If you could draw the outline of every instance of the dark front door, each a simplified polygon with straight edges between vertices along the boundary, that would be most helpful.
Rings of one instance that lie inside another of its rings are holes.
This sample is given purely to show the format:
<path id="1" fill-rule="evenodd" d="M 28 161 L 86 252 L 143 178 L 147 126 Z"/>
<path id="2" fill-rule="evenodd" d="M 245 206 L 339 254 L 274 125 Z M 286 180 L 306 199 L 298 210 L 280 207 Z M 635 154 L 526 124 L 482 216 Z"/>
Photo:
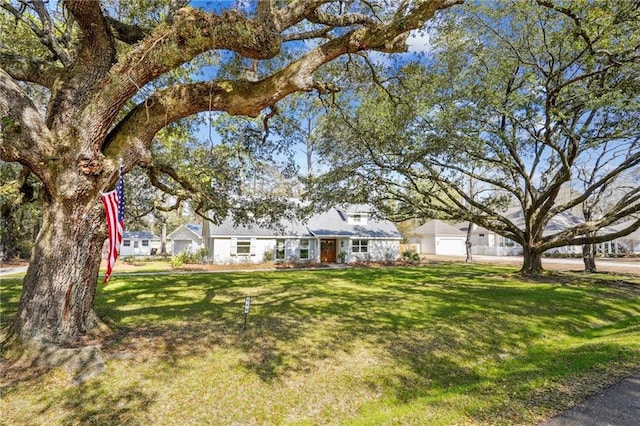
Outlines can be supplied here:
<path id="1" fill-rule="evenodd" d="M 334 263 L 336 262 L 336 239 L 323 239 L 320 243 L 321 248 L 320 258 L 321 262 L 325 262 Z"/>

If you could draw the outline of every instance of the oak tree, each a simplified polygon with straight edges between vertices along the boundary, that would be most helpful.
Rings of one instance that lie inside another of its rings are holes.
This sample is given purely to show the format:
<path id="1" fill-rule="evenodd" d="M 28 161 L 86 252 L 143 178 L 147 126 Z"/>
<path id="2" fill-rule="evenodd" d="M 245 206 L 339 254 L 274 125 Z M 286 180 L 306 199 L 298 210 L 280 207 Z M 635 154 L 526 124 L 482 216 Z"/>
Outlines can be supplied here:
<path id="1" fill-rule="evenodd" d="M 205 110 L 254 117 L 294 92 L 328 89 L 313 76 L 320 67 L 343 56 L 371 50 L 393 53 L 404 51 L 409 31 L 420 28 L 439 10 L 449 8 L 460 0 L 434 0 L 393 2 L 309 0 L 247 2 L 236 10 L 214 2 L 212 11 L 190 7 L 183 1 L 139 3 L 77 0 L 50 2 L 42 0 L 1 0 L 0 13 L 0 160 L 19 163 L 41 182 L 45 200 L 41 229 L 36 239 L 12 333 L 20 341 L 34 341 L 62 346 L 78 344 L 86 333 L 100 323 L 93 307 L 102 248 L 106 237 L 104 216 L 99 192 L 113 188 L 120 160 L 126 173 L 137 167 L 147 168 L 154 184 L 162 186 L 164 178 L 183 184 L 186 193 L 209 192 L 198 201 L 214 203 L 221 211 L 231 204 L 224 188 L 215 188 L 205 179 L 192 186 L 194 176 L 185 176 L 168 164 L 156 163 L 155 138 L 164 128 Z M 183 78 L 201 64 L 205 68 L 198 79 Z M 209 168 L 224 167 L 213 155 Z M 131 5 L 143 5 L 149 9 L 132 12 Z M 254 73 L 233 72 L 246 67 Z"/>
<path id="2" fill-rule="evenodd" d="M 566 7 L 557 2 L 540 0 L 536 2 L 481 3 L 449 12 L 433 39 L 435 54 L 420 64 L 406 65 L 398 75 L 400 79 L 362 89 L 357 107 L 338 109 L 329 120 L 323 143 L 331 171 L 317 180 L 316 191 L 325 188 L 327 196 L 340 196 L 349 191 L 375 203 L 399 220 L 411 218 L 435 218 L 473 222 L 520 244 L 524 255 L 522 273 L 535 274 L 542 270 L 541 257 L 544 252 L 557 247 L 602 242 L 627 235 L 640 227 L 640 186 L 627 184 L 640 174 L 640 11 L 630 2 L 576 2 Z M 597 214 L 564 228 L 552 230 L 546 227 L 554 217 L 597 205 Z M 608 225 L 619 225 L 615 232 L 606 231 Z M 601 199 L 612 189 L 615 195 Z"/>

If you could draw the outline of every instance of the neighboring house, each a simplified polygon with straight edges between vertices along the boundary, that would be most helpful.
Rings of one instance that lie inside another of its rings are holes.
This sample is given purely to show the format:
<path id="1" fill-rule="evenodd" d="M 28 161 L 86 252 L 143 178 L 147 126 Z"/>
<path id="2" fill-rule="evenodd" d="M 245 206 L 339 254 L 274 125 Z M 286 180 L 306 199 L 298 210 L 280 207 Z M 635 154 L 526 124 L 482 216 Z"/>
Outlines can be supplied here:
<path id="1" fill-rule="evenodd" d="M 419 244 L 421 254 L 449 255 L 458 256 L 466 256 L 465 244 L 467 235 L 468 224 L 461 223 L 452 225 L 440 220 L 435 219 L 427 222 L 416 229 L 414 233 L 415 237 L 414 241 Z"/>
<path id="2" fill-rule="evenodd" d="M 398 258 L 401 235 L 392 222 L 372 217 L 370 207 L 363 205 L 351 205 L 345 208 L 333 208 L 326 212 L 311 216 L 305 223 L 294 220 L 283 222 L 274 227 L 256 225 L 246 226 L 235 226 L 229 217 L 220 225 L 209 224 L 209 234 L 202 240 L 202 225 L 185 225 L 168 236 L 173 240 L 174 254 L 180 253 L 175 249 L 177 236 L 186 246 L 207 249 L 207 255 L 212 262 L 220 264 L 249 262 L 258 263 L 268 258 L 278 261 L 293 260 L 334 263 L 339 262 L 351 262 L 361 260 L 394 260 Z M 190 244 L 185 241 L 187 236 L 191 237 Z M 191 233 L 185 232 L 187 228 Z"/>
<path id="3" fill-rule="evenodd" d="M 640 228 L 630 234 L 611 241 L 602 243 L 598 245 L 598 251 L 603 254 L 607 255 L 612 254 L 640 254 Z M 630 223 L 623 223 L 608 227 L 608 232 L 616 232 L 629 226 Z"/>
<path id="4" fill-rule="evenodd" d="M 413 240 L 420 243 L 421 254 L 428 254 L 462 256 L 466 256 L 465 244 L 469 222 L 449 224 L 440 220 L 435 219 L 427 222 L 415 230 Z M 485 228 L 472 224 L 470 239 L 472 246 L 472 254 L 478 255 L 501 256 L 518 255 L 522 254 L 521 246 L 513 241 Z M 543 235 L 552 234 L 582 222 L 578 217 L 568 212 L 564 212 L 551 219 L 544 230 Z M 522 210 L 515 208 L 511 208 L 504 215 L 520 228 L 524 228 L 524 220 Z M 573 245 L 551 249 L 549 252 L 555 254 L 580 254 L 583 247 Z"/>
<path id="5" fill-rule="evenodd" d="M 123 234 L 123 239 L 120 251 L 120 256 L 148 256 L 158 254 L 161 246 L 161 239 L 151 232 L 145 231 L 125 231 Z"/>
<path id="6" fill-rule="evenodd" d="M 194 254 L 199 250 L 204 247 L 202 237 L 202 225 L 194 224 L 184 224 L 186 225 L 181 225 L 172 232 L 167 235 L 167 240 L 171 241 L 171 248 L 166 250 L 173 256 L 183 253 L 190 253 Z"/>

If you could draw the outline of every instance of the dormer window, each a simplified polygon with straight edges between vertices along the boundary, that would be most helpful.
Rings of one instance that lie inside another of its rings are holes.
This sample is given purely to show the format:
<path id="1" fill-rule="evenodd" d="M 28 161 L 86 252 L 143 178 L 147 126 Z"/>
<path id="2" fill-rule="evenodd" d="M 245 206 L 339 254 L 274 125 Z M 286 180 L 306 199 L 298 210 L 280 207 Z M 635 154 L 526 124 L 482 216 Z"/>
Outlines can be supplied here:
<path id="1" fill-rule="evenodd" d="M 365 214 L 359 213 L 355 213 L 353 214 L 349 214 L 348 217 L 348 223 L 353 224 L 357 224 L 366 225 L 367 221 L 367 215 Z"/>

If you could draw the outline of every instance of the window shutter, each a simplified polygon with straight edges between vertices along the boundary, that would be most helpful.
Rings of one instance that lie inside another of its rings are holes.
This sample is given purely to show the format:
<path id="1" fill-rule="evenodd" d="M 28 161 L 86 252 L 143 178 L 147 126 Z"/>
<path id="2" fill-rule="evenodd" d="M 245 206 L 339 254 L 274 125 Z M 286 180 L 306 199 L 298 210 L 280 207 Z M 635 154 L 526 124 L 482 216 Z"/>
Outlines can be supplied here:
<path id="1" fill-rule="evenodd" d="M 231 238 L 230 251 L 230 255 L 233 256 L 237 256 L 237 238 Z"/>

